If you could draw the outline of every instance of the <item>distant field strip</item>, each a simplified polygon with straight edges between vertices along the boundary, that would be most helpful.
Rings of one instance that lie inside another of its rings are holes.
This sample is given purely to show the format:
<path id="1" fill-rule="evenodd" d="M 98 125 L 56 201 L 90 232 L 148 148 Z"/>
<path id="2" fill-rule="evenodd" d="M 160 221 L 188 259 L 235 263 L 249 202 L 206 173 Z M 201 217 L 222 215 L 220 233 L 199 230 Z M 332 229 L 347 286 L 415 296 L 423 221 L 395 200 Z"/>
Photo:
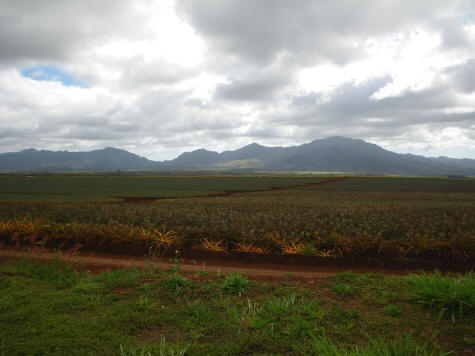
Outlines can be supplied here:
<path id="1" fill-rule="evenodd" d="M 120 201 L 124 198 L 146 198 L 150 199 L 205 196 L 225 194 L 231 192 L 261 191 L 326 182 L 336 178 L 320 177 L 240 176 L 212 177 L 208 176 L 186 177 L 136 177 L 128 176 L 116 177 L 106 176 L 102 177 L 74 176 L 0 176 L 0 202 L 109 202 Z"/>

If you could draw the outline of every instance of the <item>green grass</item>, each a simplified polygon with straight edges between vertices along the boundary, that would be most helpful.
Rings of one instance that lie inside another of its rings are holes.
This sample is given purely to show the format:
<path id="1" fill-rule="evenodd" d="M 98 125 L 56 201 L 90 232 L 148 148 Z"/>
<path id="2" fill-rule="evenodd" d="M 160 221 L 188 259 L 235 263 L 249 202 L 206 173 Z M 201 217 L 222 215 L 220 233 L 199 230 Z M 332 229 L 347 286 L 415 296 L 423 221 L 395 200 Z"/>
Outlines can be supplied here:
<path id="1" fill-rule="evenodd" d="M 403 312 L 403 311 L 399 306 L 395 305 L 388 305 L 382 309 L 383 313 L 390 316 L 398 316 L 402 314 Z"/>
<path id="2" fill-rule="evenodd" d="M 338 283 L 334 283 L 332 286 L 332 290 L 337 294 L 341 296 L 354 296 L 360 294 L 360 289 L 356 286 L 350 285 L 352 284 Z"/>
<path id="3" fill-rule="evenodd" d="M 252 287 L 252 282 L 250 282 L 247 278 L 243 276 L 239 273 L 234 273 L 226 277 L 226 278 L 224 282 L 224 289 L 229 293 L 236 294 L 240 297 L 248 290 Z"/>
<path id="4" fill-rule="evenodd" d="M 440 316 L 446 312 L 451 313 L 453 319 L 457 316 L 461 318 L 465 315 L 470 315 L 475 313 L 475 275 L 472 271 L 464 275 L 450 276 L 444 276 L 438 271 L 432 274 L 423 273 L 407 277 L 407 281 L 411 296 L 416 302 L 433 309 L 438 312 Z"/>
<path id="5" fill-rule="evenodd" d="M 123 356 L 155 356 L 153 355 L 162 356 L 182 356 L 186 355 L 186 350 L 187 352 L 188 347 L 170 346 L 166 341 L 164 337 L 161 340 L 157 350 L 150 349 L 150 348 L 145 346 L 137 348 L 135 347 L 125 347 L 122 345 L 120 345 L 120 355 Z"/>
<path id="6" fill-rule="evenodd" d="M 189 280 L 186 277 L 178 275 L 172 275 L 168 277 L 167 277 L 163 282 L 164 287 L 171 293 L 176 294 L 181 294 L 185 293 L 190 284 Z"/>
<path id="7" fill-rule="evenodd" d="M 29 261 L 12 262 L 0 265 L 0 354 L 9 355 L 34 354 L 107 355 L 340 355 L 440 355 L 452 350 L 457 354 L 471 350 L 475 336 L 473 314 L 466 314 L 454 324 L 449 318 L 440 318 L 412 298 L 406 279 L 370 274 L 358 274 L 351 272 L 335 276 L 335 281 L 359 286 L 361 293 L 335 302 L 330 283 L 300 284 L 286 280 L 272 283 L 252 281 L 253 289 L 246 289 L 244 297 L 226 288 L 228 276 L 199 276 L 178 274 L 152 274 L 148 271 L 118 270 L 96 275 L 80 272 L 68 265 L 62 265 L 56 261 L 40 264 Z M 405 310 L 403 314 L 395 313 L 396 307 Z M 393 296 L 391 302 L 384 300 L 389 295 Z"/>
<path id="8" fill-rule="evenodd" d="M 313 353 L 320 356 L 434 356 L 438 355 L 442 356 L 452 354 L 449 352 L 445 353 L 433 351 L 429 351 L 428 345 L 420 345 L 412 339 L 411 335 L 407 335 L 405 338 L 392 342 L 381 340 L 371 340 L 368 346 L 351 350 L 343 349 L 339 348 L 334 344 L 328 338 L 324 337 L 319 339 L 314 337 Z"/>

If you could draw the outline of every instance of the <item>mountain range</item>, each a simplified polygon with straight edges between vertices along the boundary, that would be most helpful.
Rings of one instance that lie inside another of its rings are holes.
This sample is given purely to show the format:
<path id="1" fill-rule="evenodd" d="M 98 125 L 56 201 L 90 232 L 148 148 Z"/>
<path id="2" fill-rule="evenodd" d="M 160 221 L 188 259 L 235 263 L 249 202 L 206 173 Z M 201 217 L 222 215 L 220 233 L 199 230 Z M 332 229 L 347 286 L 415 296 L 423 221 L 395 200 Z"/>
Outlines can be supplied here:
<path id="1" fill-rule="evenodd" d="M 213 171 L 282 171 L 337 172 L 369 174 L 385 174 L 427 176 L 440 175 L 454 175 L 475 176 L 475 159 L 456 159 L 444 157 L 427 157 L 409 154 L 398 154 L 362 140 L 342 137 L 331 137 L 292 147 L 268 147 L 253 143 L 233 151 L 215 152 L 202 149 L 183 153 L 175 159 L 167 161 L 153 161 L 121 149 L 108 148 L 85 152 L 52 151 L 31 149 L 15 152 L 0 154 L 0 172 L 43 172 L 141 170 L 168 171 L 186 171 L 190 170 Z"/>

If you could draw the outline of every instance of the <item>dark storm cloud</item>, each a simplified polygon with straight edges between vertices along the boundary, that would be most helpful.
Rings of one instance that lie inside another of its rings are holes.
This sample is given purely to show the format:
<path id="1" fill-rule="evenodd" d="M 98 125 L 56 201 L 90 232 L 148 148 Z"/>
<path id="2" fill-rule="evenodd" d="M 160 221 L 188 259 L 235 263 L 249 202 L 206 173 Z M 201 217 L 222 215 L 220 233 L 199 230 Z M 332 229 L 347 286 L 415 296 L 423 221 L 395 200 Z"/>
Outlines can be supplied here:
<path id="1" fill-rule="evenodd" d="M 212 49 L 227 55 L 231 54 L 252 62 L 263 63 L 271 62 L 281 55 L 290 55 L 296 61 L 305 65 L 314 64 L 324 59 L 341 65 L 364 55 L 364 41 L 368 38 L 388 35 L 407 30 L 414 26 L 427 26 L 427 19 L 444 18 L 447 5 L 443 2 L 436 2 L 429 0 L 422 0 L 410 2 L 403 1 L 375 0 L 360 2 L 349 0 L 323 1 L 301 0 L 290 2 L 286 0 L 268 0 L 252 1 L 230 0 L 178 0 L 178 9 L 203 36 L 211 45 Z M 475 7 L 468 1 L 453 1 L 451 6 L 462 13 Z M 446 30 L 444 34 L 460 40 L 455 34 L 461 31 L 450 30 L 450 23 L 445 23 Z"/>
<path id="2" fill-rule="evenodd" d="M 464 30 L 463 23 L 464 25 L 463 15 L 460 14 L 465 14 L 475 10 L 475 3 L 470 4 L 466 4 L 460 9 L 464 9 L 460 12 L 458 17 L 444 18 L 439 18 L 427 25 L 433 30 L 440 33 L 443 50 L 458 50 L 463 52 L 472 53 L 475 49 L 475 45 Z"/>
<path id="3" fill-rule="evenodd" d="M 263 74 L 261 73 L 252 73 L 255 75 L 250 75 L 231 80 L 231 82 L 226 84 L 220 84 L 216 87 L 215 98 L 218 99 L 241 101 L 249 101 L 260 102 L 274 99 L 279 90 L 284 88 L 292 83 L 293 79 L 286 70 L 278 72 L 274 70 Z"/>
<path id="4" fill-rule="evenodd" d="M 471 59 L 466 61 L 464 64 L 452 67 L 447 69 L 447 73 L 451 76 L 454 83 L 459 89 L 466 93 L 471 93 L 475 92 L 475 59 Z"/>
<path id="5" fill-rule="evenodd" d="M 128 1 L 105 0 L 97 1 L 92 0 L 76 1 L 51 0 L 45 1 L 14 0 L 16 1 L 1 0 L 0 5 L 0 62 L 14 64 L 20 61 L 52 61 L 70 58 L 74 51 L 80 46 L 90 45 L 95 42 L 107 39 L 110 35 L 120 29 L 123 35 L 140 35 L 141 29 L 133 24 L 137 19 Z"/>

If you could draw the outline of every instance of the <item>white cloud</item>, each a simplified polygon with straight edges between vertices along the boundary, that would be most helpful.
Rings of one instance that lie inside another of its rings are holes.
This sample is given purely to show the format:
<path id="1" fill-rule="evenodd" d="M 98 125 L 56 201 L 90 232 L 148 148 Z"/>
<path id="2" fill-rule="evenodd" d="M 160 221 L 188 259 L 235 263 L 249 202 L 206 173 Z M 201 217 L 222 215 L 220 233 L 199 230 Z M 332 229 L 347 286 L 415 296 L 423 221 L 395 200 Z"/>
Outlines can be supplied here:
<path id="1" fill-rule="evenodd" d="M 80 150 L 112 146 L 121 147 L 154 159 L 171 159 L 183 151 L 201 147 L 218 150 L 235 148 L 253 141 L 273 145 L 290 145 L 331 135 L 344 135 L 365 139 L 399 151 L 412 150 L 417 153 L 446 152 L 455 155 L 469 154 L 475 159 L 475 85 L 475 46 L 474 2 L 469 0 L 443 1 L 380 0 L 320 2 L 301 0 L 298 7 L 283 0 L 244 1 L 240 0 L 168 0 L 159 2 L 115 0 L 73 2 L 56 0 L 41 2 L 30 0 L 0 1 L 0 152 L 24 149 L 32 146 L 37 148 Z M 39 81 L 21 76 L 21 69 L 50 65 L 86 84 L 87 88 L 64 85 L 57 81 Z"/>

